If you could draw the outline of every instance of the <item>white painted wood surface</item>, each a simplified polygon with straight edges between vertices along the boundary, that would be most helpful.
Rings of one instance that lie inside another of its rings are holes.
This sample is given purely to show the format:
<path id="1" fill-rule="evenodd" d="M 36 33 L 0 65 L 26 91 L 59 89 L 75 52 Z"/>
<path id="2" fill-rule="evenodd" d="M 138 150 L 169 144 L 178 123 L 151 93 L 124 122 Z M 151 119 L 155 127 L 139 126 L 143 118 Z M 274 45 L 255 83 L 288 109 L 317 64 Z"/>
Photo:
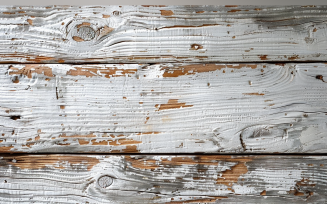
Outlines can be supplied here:
<path id="1" fill-rule="evenodd" d="M 2 132 L 0 147 L 0 152 L 87 152 L 120 153 L 136 152 L 147 153 L 217 153 L 221 152 L 232 153 L 277 153 L 327 153 L 327 105 L 327 67 L 324 63 L 276 64 L 166 64 L 149 65 L 144 64 L 70 65 L 52 64 L 44 65 L 16 64 L 0 66 L 0 105 L 0 124 Z"/>
<path id="2" fill-rule="evenodd" d="M 327 199 L 327 158 L 322 154 L 308 156 L 312 153 L 327 153 L 327 64 L 322 62 L 326 61 L 327 53 L 326 27 L 327 6 L 160 6 L 0 6 L 0 119 L 0 203 L 245 203 L 325 203 Z M 207 155 L 195 155 L 195 153 L 212 153 L 259 154 L 255 156 Z M 258 153 L 304 153 L 308 155 L 285 155 L 265 156 Z M 145 155 L 148 153 L 164 153 L 155 155 Z M 194 155 L 172 155 L 189 153 Z M 139 155 L 129 153 L 144 153 Z"/>
<path id="3" fill-rule="evenodd" d="M 0 59 L 1 63 L 129 63 L 176 62 L 250 62 L 273 61 L 325 61 L 327 54 L 326 28 L 327 6 L 214 6 L 209 6 L 43 6 L 0 6 Z"/>
<path id="4" fill-rule="evenodd" d="M 7 203 L 138 203 L 235 203 L 324 203 L 326 199 L 327 158 L 316 156 L 205 156 L 167 156 L 159 155 L 147 156 L 143 155 L 123 156 L 83 155 L 12 155 L 0 157 L 0 203 Z"/>

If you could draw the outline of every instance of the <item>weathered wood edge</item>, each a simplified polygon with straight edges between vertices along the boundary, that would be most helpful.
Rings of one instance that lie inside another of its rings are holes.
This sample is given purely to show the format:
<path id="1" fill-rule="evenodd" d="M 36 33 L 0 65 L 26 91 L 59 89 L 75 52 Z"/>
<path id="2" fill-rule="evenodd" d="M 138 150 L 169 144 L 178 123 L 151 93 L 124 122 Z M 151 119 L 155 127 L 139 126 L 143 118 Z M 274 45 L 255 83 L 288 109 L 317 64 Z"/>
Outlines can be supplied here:
<path id="1" fill-rule="evenodd" d="M 0 203 L 46 202 L 83 203 L 211 203 L 217 202 L 230 203 L 263 203 L 320 203 L 326 201 L 327 197 L 326 187 L 327 181 L 327 156 L 219 156 L 197 155 L 191 156 L 139 155 L 121 156 L 58 154 L 45 155 L 0 155 Z"/>
<path id="2" fill-rule="evenodd" d="M 325 61 L 327 56 L 326 25 L 327 7 L 323 5 L 309 6 L 221 6 L 214 5 L 205 6 L 170 6 L 161 5 L 157 6 L 0 6 L 0 63 L 143 63 L 166 62 L 256 62 L 279 61 Z"/>

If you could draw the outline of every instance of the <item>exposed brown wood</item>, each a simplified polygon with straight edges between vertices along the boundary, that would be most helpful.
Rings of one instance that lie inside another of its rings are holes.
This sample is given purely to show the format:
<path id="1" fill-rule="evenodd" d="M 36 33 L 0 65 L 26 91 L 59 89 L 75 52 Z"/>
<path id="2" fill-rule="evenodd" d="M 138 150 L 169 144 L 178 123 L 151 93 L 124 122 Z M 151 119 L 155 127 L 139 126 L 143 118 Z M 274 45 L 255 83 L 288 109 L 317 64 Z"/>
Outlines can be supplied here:
<path id="1" fill-rule="evenodd" d="M 325 61 L 327 54 L 326 27 L 327 6 L 268 6 L 234 5 L 216 6 L 210 5 L 184 6 L 151 5 L 135 6 L 0 6 L 0 96 L 0 203 L 191 203 L 325 203 L 327 199 L 327 156 L 308 156 L 312 153 L 327 153 L 327 136 L 326 132 L 327 116 L 327 63 L 313 63 Z M 241 156 L 217 155 L 222 152 L 236 154 L 267 153 L 296 153 L 299 155 L 245 155 Z M 195 155 L 198 153 L 216 153 L 216 155 Z M 145 153 L 171 153 L 166 155 Z"/>

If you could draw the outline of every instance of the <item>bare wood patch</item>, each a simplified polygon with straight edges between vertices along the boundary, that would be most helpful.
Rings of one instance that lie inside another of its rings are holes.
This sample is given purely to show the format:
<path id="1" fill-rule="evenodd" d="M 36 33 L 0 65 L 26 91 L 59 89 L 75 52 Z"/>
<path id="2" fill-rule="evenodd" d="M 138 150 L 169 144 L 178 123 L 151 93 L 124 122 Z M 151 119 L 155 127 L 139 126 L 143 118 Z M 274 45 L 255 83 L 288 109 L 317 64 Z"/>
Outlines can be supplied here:
<path id="1" fill-rule="evenodd" d="M 173 11 L 169 10 L 159 10 L 161 11 L 161 15 L 166 16 L 170 16 L 174 14 Z"/>
<path id="2" fill-rule="evenodd" d="M 169 68 L 165 69 L 165 71 L 163 75 L 163 77 L 178 77 L 184 75 L 193 75 L 197 73 L 208 72 L 219 70 L 227 68 L 237 69 L 246 68 L 250 68 L 254 69 L 258 66 L 255 64 L 247 64 L 231 65 L 211 64 L 196 64 L 192 65 L 188 65 L 174 68 Z"/>
<path id="3" fill-rule="evenodd" d="M 28 78 L 32 78 L 32 74 L 35 73 L 40 74 L 44 74 L 44 75 L 49 77 L 53 77 L 52 70 L 50 67 L 42 65 L 25 65 L 25 67 L 21 69 L 16 68 L 12 66 L 9 70 L 10 71 L 10 75 L 24 75 L 28 77 Z"/>
<path id="4" fill-rule="evenodd" d="M 188 107 L 192 107 L 194 105 L 184 105 L 187 103 L 178 103 L 178 99 L 169 99 L 167 104 L 158 104 L 154 107 L 158 108 L 158 111 L 162 110 L 171 109 L 184 108 Z"/>
<path id="5" fill-rule="evenodd" d="M 64 168 L 59 166 L 54 165 L 61 162 L 63 163 L 66 161 L 73 165 L 81 164 L 85 162 L 86 167 L 87 165 L 87 170 L 91 170 L 93 166 L 99 163 L 99 160 L 93 157 L 89 157 L 73 156 L 65 156 L 63 155 L 59 157 L 55 155 L 47 155 L 46 157 L 30 156 L 12 156 L 13 159 L 11 161 L 7 161 L 7 163 L 13 166 L 19 167 L 21 169 L 31 169 L 29 170 L 47 168 L 51 167 L 56 168 Z"/>

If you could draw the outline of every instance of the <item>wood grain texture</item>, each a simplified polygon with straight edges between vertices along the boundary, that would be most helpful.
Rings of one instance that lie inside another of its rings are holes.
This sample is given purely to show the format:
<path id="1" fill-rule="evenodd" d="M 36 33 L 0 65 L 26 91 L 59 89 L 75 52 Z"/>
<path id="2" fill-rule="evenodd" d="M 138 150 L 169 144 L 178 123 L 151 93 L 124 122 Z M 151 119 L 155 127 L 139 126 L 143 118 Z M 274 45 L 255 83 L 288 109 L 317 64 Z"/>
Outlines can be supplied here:
<path id="1" fill-rule="evenodd" d="M 146 155 L 120 156 L 89 155 L 7 155 L 0 158 L 0 199 L 1 203 L 98 203 L 220 203 L 323 203 L 327 198 L 327 157 L 303 156 L 182 156 Z"/>
<path id="2" fill-rule="evenodd" d="M 327 153 L 327 82 L 327 65 L 322 63 L 280 64 L 171 64 L 167 63 L 150 65 L 146 64 L 72 65 L 52 64 L 45 65 L 39 64 L 16 64 L 0 66 L 0 131 L 0 152 L 59 152 L 154 153 L 194 153 L 198 152 L 215 153 L 221 152 L 230 153 L 273 153 L 278 152 L 291 153 Z"/>
<path id="3" fill-rule="evenodd" d="M 43 6 L 0 6 L 0 63 L 128 63 L 179 62 L 243 62 L 288 61 L 324 61 L 327 56 L 326 26 L 327 6 L 214 6 L 209 6 Z"/>

